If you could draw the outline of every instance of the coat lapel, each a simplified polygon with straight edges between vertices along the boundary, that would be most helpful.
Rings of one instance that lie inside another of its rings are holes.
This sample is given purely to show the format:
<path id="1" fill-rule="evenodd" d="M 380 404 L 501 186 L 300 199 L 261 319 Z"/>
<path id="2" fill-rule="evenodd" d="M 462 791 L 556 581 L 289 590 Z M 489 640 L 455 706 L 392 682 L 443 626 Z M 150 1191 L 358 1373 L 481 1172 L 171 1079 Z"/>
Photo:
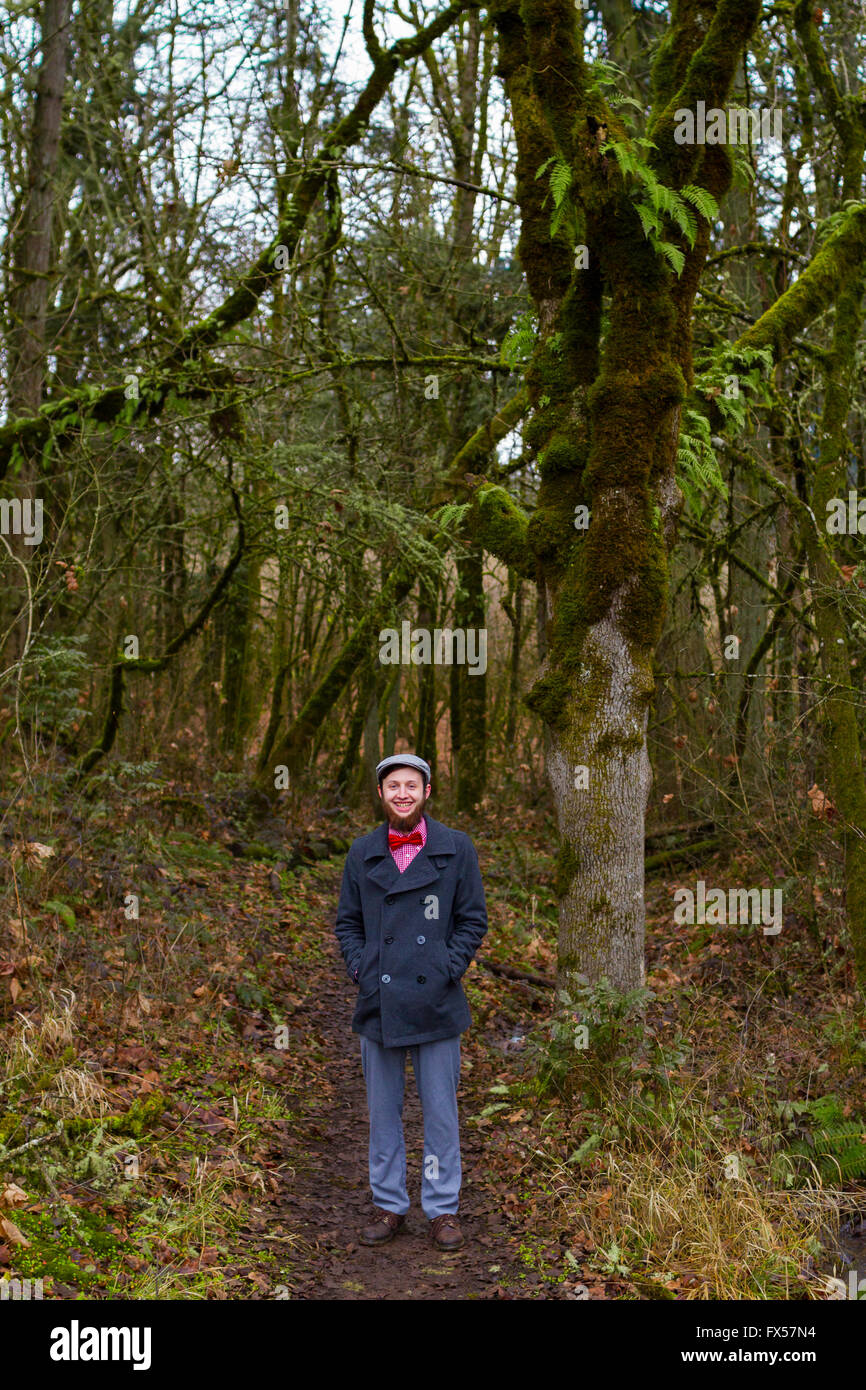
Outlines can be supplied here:
<path id="1" fill-rule="evenodd" d="M 378 827 L 372 838 L 372 842 L 364 857 L 367 867 L 367 876 L 370 881 L 387 890 L 401 876 L 388 847 L 388 827 L 386 822 Z"/>
<path id="2" fill-rule="evenodd" d="M 456 852 L 456 843 L 449 829 L 427 815 L 427 843 L 401 875 L 388 848 L 388 822 L 382 824 L 374 834 L 373 841 L 365 856 L 368 879 L 387 891 L 399 891 L 414 890 L 435 881 L 447 866 L 448 858 Z"/>

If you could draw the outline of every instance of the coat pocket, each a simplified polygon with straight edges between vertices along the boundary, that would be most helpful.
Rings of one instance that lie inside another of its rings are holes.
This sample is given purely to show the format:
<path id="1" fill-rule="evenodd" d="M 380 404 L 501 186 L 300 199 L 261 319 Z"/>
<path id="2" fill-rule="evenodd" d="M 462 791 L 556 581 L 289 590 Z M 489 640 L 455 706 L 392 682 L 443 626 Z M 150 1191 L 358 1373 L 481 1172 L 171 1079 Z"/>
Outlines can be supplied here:
<path id="1" fill-rule="evenodd" d="M 363 950 L 359 964 L 357 986 L 360 995 L 372 993 L 378 988 L 378 942 L 367 942 Z"/>
<path id="2" fill-rule="evenodd" d="M 441 971 L 449 984 L 452 983 L 451 976 L 451 964 L 448 952 L 447 946 L 444 940 L 438 940 L 435 944 L 434 962 Z"/>

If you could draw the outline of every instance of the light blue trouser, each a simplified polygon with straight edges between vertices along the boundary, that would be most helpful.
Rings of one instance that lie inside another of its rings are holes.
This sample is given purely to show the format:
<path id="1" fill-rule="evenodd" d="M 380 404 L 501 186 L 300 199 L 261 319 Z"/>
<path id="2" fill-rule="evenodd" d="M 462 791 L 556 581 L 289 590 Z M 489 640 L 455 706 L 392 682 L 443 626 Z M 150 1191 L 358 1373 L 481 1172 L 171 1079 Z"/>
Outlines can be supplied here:
<path id="1" fill-rule="evenodd" d="M 421 1193 L 421 1206 L 429 1220 L 446 1213 L 456 1213 L 462 1177 L 456 1092 L 460 1074 L 460 1035 L 409 1047 L 424 1122 L 424 1156 Z M 406 1183 L 406 1160 L 402 1118 L 405 1076 L 405 1047 L 387 1047 L 361 1035 L 361 1058 L 367 1093 L 370 1122 L 369 1151 L 370 1184 L 375 1205 L 401 1215 L 408 1211 L 410 1203 Z"/>

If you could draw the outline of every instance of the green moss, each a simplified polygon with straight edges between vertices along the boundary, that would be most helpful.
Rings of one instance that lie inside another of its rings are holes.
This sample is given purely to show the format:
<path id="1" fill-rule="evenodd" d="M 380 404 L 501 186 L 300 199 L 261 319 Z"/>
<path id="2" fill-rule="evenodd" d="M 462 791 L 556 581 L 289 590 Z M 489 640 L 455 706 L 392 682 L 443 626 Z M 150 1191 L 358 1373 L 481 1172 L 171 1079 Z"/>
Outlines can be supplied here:
<path id="1" fill-rule="evenodd" d="M 20 1129 L 22 1122 L 21 1116 L 9 1113 L 0 1117 L 0 1145 L 5 1145 L 7 1140 L 9 1139 Z"/>
<path id="2" fill-rule="evenodd" d="M 549 190 L 544 179 L 535 179 L 539 168 L 556 152 L 550 129 L 533 85 L 524 26 L 518 5 L 510 0 L 494 0 L 490 12 L 499 37 L 499 56 L 498 75 L 502 78 L 513 116 L 518 152 L 515 175 L 516 194 L 521 210 L 521 227 L 517 251 L 534 304 L 562 300 L 572 278 L 571 250 L 564 231 L 560 231 L 554 239 L 550 239 L 550 208 L 543 206 Z"/>
<path id="3" fill-rule="evenodd" d="M 539 715 L 548 726 L 555 729 L 561 727 L 567 718 L 572 690 L 568 674 L 561 670 L 551 670 L 537 680 L 525 700 L 527 707 Z"/>
<path id="4" fill-rule="evenodd" d="M 498 411 L 476 430 L 453 458 L 445 484 L 444 494 L 436 500 L 444 502 L 452 499 L 454 482 L 462 483 L 465 473 L 482 471 L 486 466 L 498 442 L 516 426 L 530 408 L 527 388 L 523 385 Z"/>
<path id="5" fill-rule="evenodd" d="M 599 258 L 595 257 L 588 268 L 582 271 L 572 282 L 562 308 L 562 342 L 564 363 L 570 368 L 570 381 L 588 385 L 597 378 L 599 366 L 599 348 L 601 327 L 602 283 Z"/>
<path id="6" fill-rule="evenodd" d="M 555 867 L 554 887 L 557 898 L 561 899 L 566 896 L 573 880 L 580 869 L 580 859 L 577 851 L 569 841 L 563 841 L 560 845 Z"/>
<path id="7" fill-rule="evenodd" d="M 74 1136 L 101 1127 L 105 1133 L 120 1134 L 140 1138 L 146 1128 L 157 1121 L 166 1108 L 165 1098 L 158 1091 L 147 1097 L 134 1101 L 125 1114 L 100 1118 L 74 1117 L 65 1122 L 65 1129 L 68 1136 Z"/>
<path id="8" fill-rule="evenodd" d="M 16 1247 L 14 1254 L 15 1272 L 23 1277 L 50 1279 L 85 1290 L 97 1283 L 100 1276 L 96 1267 L 99 1259 L 115 1255 L 122 1245 L 107 1227 L 104 1218 L 98 1213 L 68 1207 L 62 1208 L 57 1219 L 49 1211 L 17 1213 L 16 1222 L 30 1243 L 30 1248 Z M 84 1256 L 83 1260 L 72 1259 L 70 1250 Z"/>
<path id="9" fill-rule="evenodd" d="M 599 972 L 597 968 L 601 960 L 599 949 L 589 939 L 584 938 L 580 952 L 561 949 L 558 958 L 558 976 L 563 981 L 567 981 L 569 976 L 580 974 L 585 975 L 591 978 L 596 978 Z"/>
<path id="10" fill-rule="evenodd" d="M 555 433 L 547 446 L 539 457 L 539 463 L 545 475 L 550 475 L 573 472 L 580 461 L 580 457 L 572 439 L 567 434 Z"/>
<path id="11" fill-rule="evenodd" d="M 657 530 L 649 523 L 646 554 L 636 569 L 637 581 L 625 596 L 623 603 L 623 628 L 630 641 L 645 649 L 654 649 L 660 639 L 667 609 L 668 589 L 668 568 L 666 551 Z"/>
<path id="12" fill-rule="evenodd" d="M 704 100 L 707 108 L 724 105 L 745 45 L 754 29 L 761 11 L 761 0 L 720 0 L 714 9 L 709 28 L 705 33 L 697 24 L 702 7 L 693 0 L 682 0 L 675 8 L 667 39 L 661 45 L 654 65 L 652 83 L 656 113 L 647 131 L 658 147 L 657 171 L 663 183 L 676 187 L 689 182 L 701 157 L 700 147 L 678 146 L 673 139 L 676 108 L 694 108 L 697 100 Z"/>
<path id="13" fill-rule="evenodd" d="M 701 32 L 697 25 L 699 11 L 692 0 L 674 0 L 669 26 L 658 48 L 651 72 L 651 88 L 654 108 L 664 107 L 682 84 L 688 67 L 689 60 L 699 40 Z"/>
<path id="14" fill-rule="evenodd" d="M 568 511 L 558 508 L 539 506 L 530 519 L 527 534 L 527 547 L 539 564 L 553 565 L 558 557 L 562 559 L 564 550 L 570 545 L 575 535 L 573 523 L 573 511 Z"/>
<path id="15" fill-rule="evenodd" d="M 474 492 L 472 509 L 467 519 L 467 530 L 488 550 L 525 577 L 533 577 L 534 572 L 527 547 L 528 518 L 526 514 L 504 488 L 485 482 Z"/>
<path id="16" fill-rule="evenodd" d="M 834 301 L 841 287 L 853 276 L 857 275 L 866 255 L 866 204 L 855 204 L 848 212 L 839 228 L 825 243 L 809 265 L 789 288 L 737 342 L 737 348 L 771 346 L 777 360 L 786 354 L 798 333 Z"/>
<path id="17" fill-rule="evenodd" d="M 537 451 L 542 447 L 548 435 L 548 425 L 544 413 L 536 412 L 526 425 L 524 432 L 524 442 L 527 449 Z"/>

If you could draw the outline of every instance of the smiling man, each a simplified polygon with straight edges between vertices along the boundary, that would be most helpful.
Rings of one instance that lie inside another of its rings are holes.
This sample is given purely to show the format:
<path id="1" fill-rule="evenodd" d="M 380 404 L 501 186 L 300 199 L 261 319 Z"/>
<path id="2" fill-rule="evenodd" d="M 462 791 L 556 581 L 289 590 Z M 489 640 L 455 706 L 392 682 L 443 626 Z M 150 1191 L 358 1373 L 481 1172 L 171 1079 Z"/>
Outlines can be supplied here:
<path id="1" fill-rule="evenodd" d="M 487 929 L 486 905 L 477 856 L 470 838 L 424 814 L 431 791 L 429 764 L 412 753 L 385 758 L 377 767 L 378 790 L 387 821 L 354 842 L 346 858 L 335 929 L 349 976 L 359 989 L 352 1027 L 361 1037 L 361 1058 L 370 1118 L 369 1172 L 375 1210 L 373 1220 L 359 1235 L 363 1245 L 388 1243 L 404 1223 L 409 1206 L 402 1116 L 406 1049 L 410 1053 L 424 1120 L 424 1157 L 421 1193 L 422 1208 L 430 1221 L 433 1243 L 441 1250 L 456 1250 L 464 1243 L 457 1215 L 461 1176 L 457 1091 L 460 1071 L 460 1034 L 470 1026 L 471 1016 L 460 981 Z"/>

